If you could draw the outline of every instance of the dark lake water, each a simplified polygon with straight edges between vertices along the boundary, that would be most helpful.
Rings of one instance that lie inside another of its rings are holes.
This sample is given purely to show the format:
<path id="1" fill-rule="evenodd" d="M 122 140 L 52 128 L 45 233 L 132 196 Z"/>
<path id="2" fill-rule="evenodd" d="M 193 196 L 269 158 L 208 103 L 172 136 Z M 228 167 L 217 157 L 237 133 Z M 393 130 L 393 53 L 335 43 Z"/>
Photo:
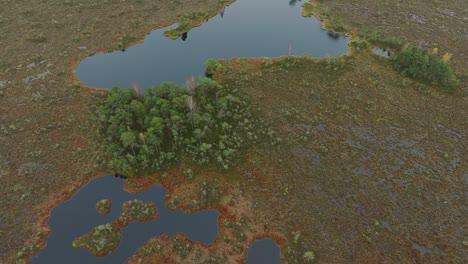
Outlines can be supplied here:
<path id="1" fill-rule="evenodd" d="M 280 249 L 274 240 L 270 239 L 263 239 L 254 241 L 250 247 L 247 254 L 246 264 L 281 264 L 280 255 Z"/>
<path id="2" fill-rule="evenodd" d="M 57 263 L 77 264 L 88 263 L 122 263 L 134 254 L 149 238 L 161 236 L 165 234 L 185 233 L 193 241 L 211 244 L 218 234 L 218 227 L 217 222 L 219 214 L 218 210 L 204 210 L 191 215 L 185 213 L 180 210 L 174 212 L 167 210 L 164 199 L 167 190 L 160 185 L 156 185 L 144 192 L 137 194 L 130 194 L 123 190 L 124 180 L 111 176 L 103 176 L 95 179 L 82 188 L 69 200 L 54 208 L 49 219 L 48 224 L 51 230 L 50 236 L 45 239 L 47 246 L 31 259 L 29 263 L 42 263 L 46 264 Z M 83 235 L 98 225 L 112 222 L 121 214 L 123 202 L 135 199 L 146 201 L 152 201 L 157 207 L 159 214 L 159 218 L 145 223 L 132 222 L 126 227 L 122 229 L 122 240 L 114 252 L 105 257 L 94 257 L 86 248 L 74 248 L 72 244 L 73 240 Z M 94 207 L 100 199 L 110 199 L 112 203 L 112 211 L 107 215 L 101 216 Z"/>
<path id="3" fill-rule="evenodd" d="M 223 59 L 246 57 L 276 57 L 288 55 L 291 47 L 291 55 L 309 55 L 315 57 L 336 56 L 348 52 L 348 37 L 323 30 L 321 22 L 314 17 L 306 18 L 301 16 L 302 2 L 283 0 L 237 0 L 222 13 L 212 18 L 206 23 L 190 31 L 184 42 L 181 38 L 173 40 L 164 36 L 163 32 L 172 26 L 152 31 L 142 43 L 133 46 L 124 51 L 118 51 L 91 56 L 80 62 L 76 69 L 77 78 L 86 86 L 102 88 L 109 88 L 113 86 L 130 87 L 133 82 L 138 82 L 142 88 L 158 85 L 164 82 L 171 81 L 181 84 L 191 77 L 204 74 L 204 63 L 208 58 Z"/>

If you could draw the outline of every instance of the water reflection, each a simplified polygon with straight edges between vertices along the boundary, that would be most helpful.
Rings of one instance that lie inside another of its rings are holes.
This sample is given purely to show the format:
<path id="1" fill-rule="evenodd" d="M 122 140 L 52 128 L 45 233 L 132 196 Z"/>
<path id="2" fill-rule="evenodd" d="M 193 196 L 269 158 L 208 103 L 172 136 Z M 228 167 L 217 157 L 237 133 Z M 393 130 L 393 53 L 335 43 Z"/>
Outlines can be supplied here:
<path id="1" fill-rule="evenodd" d="M 87 58 L 80 62 L 76 69 L 77 77 L 84 85 L 103 88 L 115 86 L 124 87 L 130 87 L 133 81 L 138 81 L 143 89 L 169 81 L 181 84 L 192 76 L 204 75 L 204 62 L 210 58 L 230 60 L 231 58 L 252 57 L 276 57 L 290 55 L 309 55 L 315 57 L 336 56 L 346 53 L 348 49 L 348 38 L 335 33 L 331 33 L 322 29 L 322 23 L 314 17 L 306 18 L 301 16 L 302 7 L 297 0 L 291 2 L 291 8 L 282 0 L 237 0 L 218 16 L 211 18 L 204 24 L 191 30 L 191 40 L 187 41 L 187 35 L 182 35 L 182 41 L 175 41 L 164 36 L 163 32 L 172 26 L 156 30 L 150 33 L 143 42 L 128 48 L 126 52 L 115 52 L 95 55 Z M 228 8 L 230 15 L 225 15 Z M 293 48 L 289 50 L 290 44 Z"/>
<path id="2" fill-rule="evenodd" d="M 327 33 L 328 37 L 334 40 L 337 40 L 345 36 L 338 33 L 329 31 Z"/>
<path id="3" fill-rule="evenodd" d="M 124 179 L 128 178 L 127 177 L 123 175 L 119 174 L 117 174 L 117 173 L 113 175 L 115 178 Z"/>
<path id="4" fill-rule="evenodd" d="M 223 18 L 224 16 L 225 8 L 223 8 L 223 9 L 220 13 L 220 17 Z"/>
<path id="5" fill-rule="evenodd" d="M 290 6 L 295 6 L 297 2 L 301 2 L 301 0 L 290 0 L 289 3 Z"/>
<path id="6" fill-rule="evenodd" d="M 182 34 L 181 39 L 183 41 L 185 41 L 187 39 L 188 33 L 189 32 L 186 32 Z"/>

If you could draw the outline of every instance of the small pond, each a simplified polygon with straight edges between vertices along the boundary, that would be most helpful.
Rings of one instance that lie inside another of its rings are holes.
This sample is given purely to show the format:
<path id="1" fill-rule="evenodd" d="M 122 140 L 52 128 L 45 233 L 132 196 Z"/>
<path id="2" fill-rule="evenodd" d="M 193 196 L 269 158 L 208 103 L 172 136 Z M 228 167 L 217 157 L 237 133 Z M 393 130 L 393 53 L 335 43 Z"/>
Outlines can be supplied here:
<path id="1" fill-rule="evenodd" d="M 281 264 L 280 253 L 280 249 L 274 240 L 270 239 L 263 239 L 254 241 L 248 250 L 246 264 Z"/>
<path id="2" fill-rule="evenodd" d="M 190 215 L 179 210 L 174 212 L 167 209 L 164 200 L 167 190 L 160 185 L 154 186 L 144 192 L 136 194 L 127 193 L 123 190 L 124 180 L 113 176 L 107 176 L 94 179 L 82 188 L 67 201 L 54 208 L 47 223 L 52 231 L 46 239 L 47 246 L 30 259 L 30 263 L 65 263 L 70 264 L 75 263 L 79 264 L 86 263 L 122 263 L 133 255 L 136 251 L 140 247 L 152 237 L 158 237 L 164 234 L 173 235 L 177 233 L 185 233 L 191 241 L 212 244 L 218 233 L 218 226 L 217 222 L 219 215 L 218 210 L 204 210 Z M 77 238 L 85 234 L 98 225 L 112 222 L 122 213 L 122 204 L 126 201 L 133 200 L 151 201 L 156 205 L 159 215 L 157 219 L 144 223 L 132 222 L 126 227 L 122 229 L 122 240 L 114 252 L 105 257 L 94 257 L 86 248 L 74 248 L 71 243 Z M 101 216 L 95 208 L 96 203 L 102 199 L 109 199 L 113 202 L 111 210 L 107 215 Z"/>
<path id="3" fill-rule="evenodd" d="M 204 63 L 208 58 L 225 59 L 245 57 L 276 57 L 288 55 L 309 55 L 315 57 L 336 56 L 348 52 L 348 37 L 321 29 L 323 24 L 314 17 L 306 18 L 301 16 L 302 9 L 300 1 L 274 0 L 237 0 L 220 14 L 210 19 L 204 24 L 189 31 L 186 37 L 173 40 L 163 35 L 165 31 L 175 25 L 152 31 L 143 42 L 133 46 L 124 51 L 99 54 L 89 57 L 80 62 L 76 69 L 76 74 L 79 80 L 86 86 L 101 88 L 109 88 L 113 86 L 130 87 L 135 81 L 143 88 L 158 85 L 164 82 L 171 81 L 181 84 L 192 77 L 204 74 Z"/>

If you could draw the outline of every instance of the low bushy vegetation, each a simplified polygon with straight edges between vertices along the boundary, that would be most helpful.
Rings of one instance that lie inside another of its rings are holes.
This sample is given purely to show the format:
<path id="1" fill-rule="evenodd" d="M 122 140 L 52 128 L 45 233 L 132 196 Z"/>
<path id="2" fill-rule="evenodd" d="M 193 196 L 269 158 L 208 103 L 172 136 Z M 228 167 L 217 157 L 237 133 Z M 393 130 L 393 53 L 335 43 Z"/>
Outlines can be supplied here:
<path id="1" fill-rule="evenodd" d="M 153 254 L 161 254 L 164 250 L 164 243 L 161 239 L 160 237 L 153 237 L 148 240 L 145 245 L 144 245 L 139 249 L 137 254 L 142 254 L 140 255 L 147 256 Z"/>
<path id="2" fill-rule="evenodd" d="M 223 66 L 214 59 L 212 57 L 205 62 L 205 73 L 208 77 L 212 77 L 215 73 L 223 70 Z"/>
<path id="3" fill-rule="evenodd" d="M 118 245 L 120 241 L 121 237 L 121 230 L 116 225 L 112 224 L 107 224 L 103 225 L 99 225 L 88 233 L 78 238 L 73 241 L 73 247 L 84 247 L 91 251 L 94 256 L 105 256 L 111 253 Z"/>
<path id="4" fill-rule="evenodd" d="M 203 182 L 201 185 L 200 198 L 200 202 L 201 206 L 207 206 L 215 203 L 219 201 L 223 194 L 223 192 L 220 188 L 220 186 L 216 183 L 211 183 Z"/>
<path id="5" fill-rule="evenodd" d="M 395 69 L 399 71 L 402 75 L 426 81 L 434 84 L 441 85 L 447 88 L 453 88 L 458 82 L 448 63 L 449 56 L 445 56 L 441 59 L 437 54 L 437 49 L 435 49 L 431 52 L 425 49 L 420 49 L 416 47 L 410 47 L 398 53 L 398 55 L 394 63 Z"/>
<path id="6" fill-rule="evenodd" d="M 179 236 L 175 236 L 172 240 L 172 248 L 173 252 L 179 256 L 182 260 L 186 259 L 186 258 L 191 252 L 193 248 L 193 246 L 186 238 L 186 237 Z"/>
<path id="7" fill-rule="evenodd" d="M 268 138 L 272 141 L 274 137 L 272 132 L 265 129 L 252 117 L 246 100 L 232 90 L 226 88 L 209 79 L 202 78 L 194 89 L 190 90 L 171 83 L 165 83 L 157 87 L 149 88 L 145 95 L 135 93 L 130 89 L 121 89 L 114 87 L 105 102 L 96 109 L 99 131 L 107 152 L 107 164 L 109 168 L 118 173 L 133 176 L 153 172 L 175 164 L 184 158 L 188 158 L 200 165 L 214 165 L 226 169 L 230 168 L 243 146 L 250 143 L 259 142 L 263 139 Z"/>
<path id="8" fill-rule="evenodd" d="M 96 203 L 96 209 L 101 215 L 105 215 L 109 213 L 111 209 L 111 201 L 108 199 L 102 199 Z"/>
<path id="9" fill-rule="evenodd" d="M 292 232 L 289 245 L 284 249 L 284 255 L 286 259 L 287 259 L 289 263 L 314 263 L 316 260 L 316 256 L 314 252 L 310 250 L 306 247 L 306 243 L 303 239 L 300 232 Z"/>
<path id="10" fill-rule="evenodd" d="M 128 225 L 131 221 L 146 222 L 154 219 L 158 217 L 158 212 L 156 206 L 152 202 L 148 201 L 149 202 L 144 202 L 140 200 L 134 200 L 130 201 L 125 201 L 122 207 L 123 211 L 121 215 L 118 217 L 117 222 L 119 226 L 124 227 Z"/>
<path id="11" fill-rule="evenodd" d="M 175 39 L 179 37 L 184 33 L 188 32 L 191 28 L 189 24 L 189 20 L 185 17 L 180 17 L 178 21 L 178 23 L 177 27 L 173 28 L 170 29 L 164 32 L 164 34 L 165 36 L 170 38 Z"/>

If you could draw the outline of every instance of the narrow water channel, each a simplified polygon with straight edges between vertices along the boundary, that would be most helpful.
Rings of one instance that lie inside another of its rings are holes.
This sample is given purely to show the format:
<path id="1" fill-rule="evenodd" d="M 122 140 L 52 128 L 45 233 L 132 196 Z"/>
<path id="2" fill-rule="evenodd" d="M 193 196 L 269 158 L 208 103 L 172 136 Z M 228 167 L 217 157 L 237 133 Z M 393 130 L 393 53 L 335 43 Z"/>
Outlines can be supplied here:
<path id="1" fill-rule="evenodd" d="M 226 59 L 246 57 L 276 57 L 290 55 L 309 55 L 314 57 L 337 56 L 347 52 L 349 38 L 343 35 L 333 33 L 322 29 L 322 23 L 314 17 L 306 18 L 301 16 L 302 2 L 282 0 L 237 0 L 222 13 L 210 19 L 204 24 L 189 31 L 185 40 L 180 39 L 172 40 L 162 34 L 174 25 L 151 32 L 142 43 L 132 46 L 125 51 L 97 54 L 87 58 L 80 62 L 76 69 L 76 74 L 79 80 L 86 86 L 101 88 L 110 88 L 115 85 L 123 88 L 130 87 L 136 81 L 143 88 L 157 85 L 170 81 L 182 84 L 192 76 L 204 75 L 204 62 L 209 58 L 220 59 Z"/>

